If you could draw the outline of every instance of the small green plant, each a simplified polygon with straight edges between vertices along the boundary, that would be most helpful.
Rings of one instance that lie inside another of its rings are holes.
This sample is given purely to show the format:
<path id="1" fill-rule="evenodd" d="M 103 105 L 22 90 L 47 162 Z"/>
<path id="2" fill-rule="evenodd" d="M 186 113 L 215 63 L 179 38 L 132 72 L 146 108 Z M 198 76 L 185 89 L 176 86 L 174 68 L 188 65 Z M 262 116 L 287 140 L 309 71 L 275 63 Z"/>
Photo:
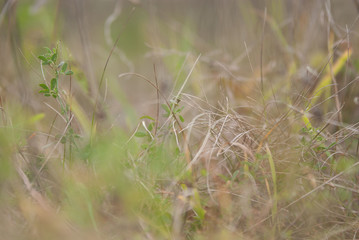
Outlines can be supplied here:
<path id="1" fill-rule="evenodd" d="M 154 138 L 158 129 L 154 129 L 156 128 L 156 121 L 155 119 L 151 117 L 146 115 L 147 116 L 142 116 L 140 119 L 142 122 L 143 127 L 145 131 L 137 131 L 134 135 L 135 137 L 142 138 L 147 138 L 147 139 L 150 144 L 144 144 L 143 143 L 142 148 L 147 149 L 151 143 L 151 142 Z M 180 100 L 176 100 L 178 101 L 172 101 L 168 104 L 163 104 L 161 105 L 162 109 L 166 112 L 163 114 L 163 117 L 170 117 L 172 114 L 175 118 L 179 117 L 178 118 L 181 122 L 185 122 L 183 116 L 179 113 L 181 113 L 184 107 L 179 107 L 179 104 Z M 146 119 L 150 122 L 147 126 L 144 120 L 143 122 L 144 119 Z"/>
<path id="2" fill-rule="evenodd" d="M 142 125 L 145 131 L 136 131 L 135 135 L 133 136 L 140 138 L 146 138 L 148 142 L 141 145 L 142 149 L 148 149 L 151 145 L 154 138 L 155 133 L 153 132 L 155 125 L 155 119 L 149 116 L 143 116 L 139 119 L 142 120 Z M 150 122 L 147 126 L 144 120 L 145 119 L 146 119 L 150 121 Z"/>
<path id="3" fill-rule="evenodd" d="M 49 85 L 43 83 L 39 85 L 39 86 L 43 89 L 38 92 L 44 94 L 44 96 L 51 96 L 55 98 L 57 98 L 59 93 L 59 83 L 58 85 L 60 75 L 71 75 L 74 73 L 70 70 L 67 70 L 68 64 L 67 62 L 62 61 L 58 64 L 57 65 L 58 55 L 58 46 L 57 44 L 56 48 L 51 49 L 47 47 L 45 47 L 46 51 L 48 51 L 44 54 L 37 57 L 41 60 L 42 65 L 47 65 L 52 69 L 53 73 L 53 78 L 51 79 L 50 86 L 47 86 Z"/>
<path id="4" fill-rule="evenodd" d="M 52 97 L 56 99 L 59 104 L 61 108 L 61 113 L 62 117 L 66 122 L 66 127 L 65 132 L 61 134 L 57 134 L 55 139 L 64 145 L 64 150 L 63 163 L 65 162 L 66 148 L 66 144 L 69 144 L 70 150 L 70 160 L 71 158 L 72 150 L 72 146 L 77 147 L 75 140 L 81 137 L 76 134 L 71 126 L 71 122 L 73 115 L 71 112 L 71 107 L 65 99 L 61 96 L 61 92 L 59 88 L 59 82 L 60 76 L 70 76 L 74 73 L 68 69 L 69 64 L 65 60 L 58 63 L 59 55 L 59 44 L 57 44 L 55 48 L 51 49 L 45 46 L 46 53 L 45 53 L 37 57 L 41 60 L 41 66 L 48 66 L 50 69 L 50 78 L 51 76 L 50 84 L 47 83 L 46 78 L 43 72 L 43 78 L 45 79 L 45 83 L 38 84 L 42 89 L 38 92 L 47 97 Z M 52 122 L 54 123 L 57 118 Z M 50 130 L 51 132 L 52 126 Z"/>
<path id="5" fill-rule="evenodd" d="M 161 106 L 166 113 L 162 116 L 167 117 L 169 117 L 171 114 L 172 113 L 175 115 L 177 115 L 180 121 L 183 122 L 184 122 L 184 118 L 183 117 L 180 113 L 181 113 L 184 107 L 179 107 L 180 99 L 176 99 L 178 100 L 172 101 L 170 102 L 169 106 L 165 104 L 162 104 Z"/>
<path id="6" fill-rule="evenodd" d="M 302 136 L 301 141 L 302 145 L 312 149 L 313 151 L 314 152 L 308 151 L 307 154 L 313 153 L 319 156 L 323 154 L 328 158 L 328 159 L 323 162 L 327 162 L 327 160 L 333 161 L 333 157 L 331 151 L 331 149 L 338 143 L 335 141 L 331 141 L 323 136 L 320 129 L 312 127 L 305 127 L 301 129 L 301 132 Z M 327 168 L 323 163 L 315 162 L 317 163 L 313 163 L 315 168 L 322 169 L 324 169 L 323 170 Z"/>
<path id="7" fill-rule="evenodd" d="M 146 131 L 146 133 L 141 131 L 137 131 L 135 134 L 136 137 L 146 137 L 146 136 L 150 138 L 148 139 L 152 139 L 153 138 L 152 131 L 155 124 L 155 120 L 152 117 L 148 116 L 143 116 L 139 119 L 141 120 L 146 119 L 150 120 L 150 122 L 147 127 L 144 122 L 143 120 L 143 125 Z"/>

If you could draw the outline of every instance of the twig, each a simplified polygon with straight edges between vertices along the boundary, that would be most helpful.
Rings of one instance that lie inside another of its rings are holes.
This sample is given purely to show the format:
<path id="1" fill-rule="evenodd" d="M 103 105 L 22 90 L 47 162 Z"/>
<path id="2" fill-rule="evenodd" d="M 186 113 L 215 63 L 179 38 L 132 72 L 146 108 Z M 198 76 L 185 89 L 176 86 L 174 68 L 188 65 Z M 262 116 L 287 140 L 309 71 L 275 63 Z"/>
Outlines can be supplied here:
<path id="1" fill-rule="evenodd" d="M 267 10 L 265 7 L 264 14 L 263 26 L 262 33 L 261 41 L 260 58 L 260 67 L 261 83 L 261 90 L 263 96 L 264 89 L 263 74 L 263 49 L 264 39 L 265 27 L 267 15 Z"/>
<path id="2" fill-rule="evenodd" d="M 156 87 L 157 99 L 156 110 L 156 114 L 155 129 L 154 133 L 155 137 L 157 135 L 157 131 L 159 118 L 159 101 L 160 103 L 159 88 L 157 76 L 155 63 L 153 66 L 154 70 L 155 81 Z"/>

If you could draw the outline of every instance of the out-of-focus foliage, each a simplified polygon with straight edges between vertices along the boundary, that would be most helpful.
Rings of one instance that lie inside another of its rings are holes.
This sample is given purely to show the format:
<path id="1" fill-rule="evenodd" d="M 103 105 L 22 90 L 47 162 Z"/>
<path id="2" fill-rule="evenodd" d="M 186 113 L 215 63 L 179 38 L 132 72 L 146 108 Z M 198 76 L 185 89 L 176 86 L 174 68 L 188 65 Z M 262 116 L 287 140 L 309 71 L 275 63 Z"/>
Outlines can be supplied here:
<path id="1" fill-rule="evenodd" d="M 0 239 L 356 239 L 358 230 L 358 123 L 359 118 L 358 61 L 358 1 L 326 0 L 268 0 L 219 1 L 215 0 L 152 1 L 132 0 L 3 0 L 0 6 Z"/>

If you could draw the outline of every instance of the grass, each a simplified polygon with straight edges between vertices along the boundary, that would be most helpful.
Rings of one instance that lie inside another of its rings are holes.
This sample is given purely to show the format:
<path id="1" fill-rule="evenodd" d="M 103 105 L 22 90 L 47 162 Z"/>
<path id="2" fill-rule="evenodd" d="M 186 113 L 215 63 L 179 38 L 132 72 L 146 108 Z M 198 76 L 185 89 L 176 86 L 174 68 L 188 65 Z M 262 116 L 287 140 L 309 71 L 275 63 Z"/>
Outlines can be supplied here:
<path id="1" fill-rule="evenodd" d="M 271 1 L 267 10 L 258 2 L 220 2 L 203 5 L 199 2 L 176 3 L 175 9 L 167 2 L 116 4 L 110 1 L 99 5 L 92 1 L 86 6 L 74 6 L 75 15 L 71 15 L 66 2 L 48 3 L 41 7 L 25 0 L 16 5 L 6 4 L 0 14 L 0 26 L 6 28 L 0 39 L 4 53 L 0 57 L 3 67 L 0 85 L 0 239 L 291 239 L 358 239 L 358 187 L 358 114 L 356 102 L 358 73 L 357 35 L 355 31 L 357 13 L 346 13 L 351 19 L 344 28 L 342 23 L 347 18 L 339 13 L 349 10 L 335 6 L 335 0 L 321 4 L 310 2 L 289 5 L 284 1 Z M 98 40 L 101 24 L 79 31 L 81 42 L 74 35 L 76 24 L 66 26 L 65 17 L 76 21 L 79 27 L 85 27 L 85 20 L 94 9 L 100 9 L 98 19 L 104 18 L 106 30 L 105 39 Z M 128 36 L 140 36 L 144 38 L 131 42 Z M 110 48 L 102 46 L 101 41 L 114 44 Z M 57 43 L 53 41 L 54 35 L 62 40 Z M 114 30 L 114 24 L 121 25 L 120 30 Z M 319 19 L 318 12 L 323 12 L 324 19 Z M 26 35 L 24 39 L 15 39 L 22 34 Z M 238 22 L 238 29 L 232 22 Z"/>

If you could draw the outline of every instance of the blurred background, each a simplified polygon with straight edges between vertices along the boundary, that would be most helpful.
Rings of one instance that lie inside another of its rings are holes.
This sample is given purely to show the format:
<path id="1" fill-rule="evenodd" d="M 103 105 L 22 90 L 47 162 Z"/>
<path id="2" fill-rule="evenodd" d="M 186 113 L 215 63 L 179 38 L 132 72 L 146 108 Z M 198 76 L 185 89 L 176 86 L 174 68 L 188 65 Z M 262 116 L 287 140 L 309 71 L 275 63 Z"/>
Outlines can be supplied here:
<path id="1" fill-rule="evenodd" d="M 134 239 L 135 234 L 140 239 L 206 239 L 214 232 L 213 239 L 240 239 L 249 232 L 249 239 L 304 239 L 315 235 L 315 239 L 329 239 L 328 232 L 339 239 L 355 239 L 358 231 L 358 169 L 343 173 L 357 164 L 358 149 L 359 91 L 358 85 L 359 57 L 359 0 L 0 0 L 0 135 L 0 240 L 3 232 L 7 239 L 85 239 Z M 47 53 L 45 47 L 58 48 L 58 62 L 66 61 L 74 75 L 60 75 L 58 83 L 61 96 L 57 99 L 39 94 L 40 84 L 49 83 L 54 73 L 49 66 L 42 66 L 38 56 Z M 159 97 L 160 105 L 171 100 L 184 107 L 182 114 L 184 131 L 172 118 L 166 126 L 167 116 L 160 115 L 158 135 L 154 126 Z M 142 120 L 154 130 L 155 138 L 140 126 Z M 156 81 L 162 96 L 157 96 Z M 229 238 L 221 237 L 222 232 L 228 233 Z M 277 175 L 278 179 L 278 209 L 277 201 Z M 138 128 L 143 132 L 136 136 Z"/>
<path id="2" fill-rule="evenodd" d="M 42 103 L 43 99 L 38 93 L 38 84 L 43 82 L 39 60 L 37 56 L 44 53 L 44 47 L 54 47 L 59 43 L 63 60 L 69 61 L 74 74 L 72 81 L 72 93 L 86 111 L 90 113 L 98 92 L 102 100 L 97 115 L 131 128 L 138 115 L 147 115 L 154 111 L 156 104 L 156 90 L 143 80 L 131 75 L 118 76 L 128 72 L 140 74 L 153 81 L 156 74 L 161 91 L 170 100 L 185 80 L 197 57 L 201 55 L 185 88 L 185 92 L 206 98 L 215 105 L 221 97 L 228 96 L 232 105 L 246 105 L 249 96 L 255 99 L 260 91 L 262 69 L 264 89 L 271 91 L 263 93 L 268 97 L 278 96 L 284 100 L 298 94 L 313 83 L 315 78 L 328 61 L 332 51 L 328 49 L 328 39 L 332 39 L 334 61 L 347 49 L 358 44 L 358 25 L 356 21 L 358 14 L 358 3 L 350 0 L 315 1 L 309 0 L 252 0 L 229 1 L 207 0 L 190 1 L 162 0 L 153 1 L 77 0 L 70 1 L 40 0 L 7 0 L 1 2 L 0 32 L 0 92 L 2 101 L 16 101 L 31 112 L 53 112 Z M 359 115 L 354 101 L 357 93 L 357 84 L 353 84 L 340 95 L 345 100 L 344 115 L 349 122 L 358 120 Z M 338 76 L 338 84 L 344 86 L 355 74 L 359 67 L 358 51 L 354 47 L 345 76 Z M 118 36 L 118 41 L 104 74 L 104 84 L 98 89 L 106 61 Z M 62 79 L 60 85 L 69 90 L 69 79 Z"/>

